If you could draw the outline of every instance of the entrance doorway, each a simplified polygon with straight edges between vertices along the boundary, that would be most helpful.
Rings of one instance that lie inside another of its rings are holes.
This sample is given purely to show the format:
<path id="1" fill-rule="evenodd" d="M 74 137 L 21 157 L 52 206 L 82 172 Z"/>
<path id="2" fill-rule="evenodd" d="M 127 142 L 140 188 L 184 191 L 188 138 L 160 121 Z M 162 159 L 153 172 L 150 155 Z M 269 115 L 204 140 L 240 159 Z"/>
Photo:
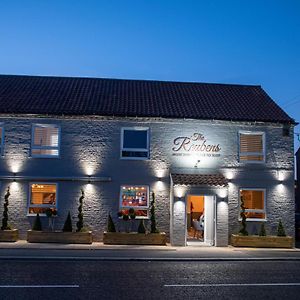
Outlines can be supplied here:
<path id="1" fill-rule="evenodd" d="M 187 210 L 186 220 L 187 228 L 186 233 L 186 237 L 187 245 L 212 246 L 214 245 L 215 233 L 215 196 L 197 195 L 187 195 L 187 205 L 186 212 Z"/>

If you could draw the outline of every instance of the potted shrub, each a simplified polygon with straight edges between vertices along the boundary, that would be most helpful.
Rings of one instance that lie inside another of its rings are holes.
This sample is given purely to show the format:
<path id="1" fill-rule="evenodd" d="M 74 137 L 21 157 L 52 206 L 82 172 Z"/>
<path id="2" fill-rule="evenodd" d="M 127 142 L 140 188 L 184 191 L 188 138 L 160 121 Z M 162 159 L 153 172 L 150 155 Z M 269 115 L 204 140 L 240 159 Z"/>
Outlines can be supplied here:
<path id="1" fill-rule="evenodd" d="M 146 230 L 143 219 L 140 220 L 138 228 L 138 232 L 119 232 L 105 231 L 103 237 L 103 244 L 120 244 L 143 245 L 166 245 L 166 233 L 159 233 L 156 222 L 155 211 L 155 195 L 156 194 L 152 193 L 152 199 L 151 203 L 150 212 L 151 229 L 150 233 L 146 233 Z M 119 217 L 122 216 L 124 222 L 127 223 L 129 219 L 132 221 L 136 218 L 134 211 L 130 210 L 129 215 L 125 214 L 118 214 Z M 111 222 L 110 217 L 107 222 Z"/>
<path id="2" fill-rule="evenodd" d="M 266 232 L 264 222 L 261 226 L 260 230 L 259 235 L 249 235 L 245 236 L 241 235 L 231 235 L 231 244 L 236 247 L 251 247 L 274 248 L 292 248 L 294 242 L 292 237 L 286 236 L 282 222 L 280 220 L 278 225 L 277 232 L 277 236 L 273 235 L 267 235 Z"/>
<path id="3" fill-rule="evenodd" d="M 4 197 L 4 205 L 3 213 L 2 224 L 0 232 L 0 242 L 16 242 L 18 239 L 18 231 L 17 229 L 13 229 L 8 223 L 8 211 L 10 192 L 10 187 L 8 186 L 6 193 Z"/>
<path id="4" fill-rule="evenodd" d="M 279 222 L 277 232 L 277 236 L 267 236 L 264 221 L 261 225 L 259 235 L 249 235 L 247 229 L 245 209 L 244 200 L 242 196 L 240 200 L 241 203 L 240 208 L 241 206 L 241 211 L 240 215 L 242 220 L 241 221 L 241 228 L 238 234 L 231 234 L 231 245 L 237 247 L 251 247 L 274 248 L 293 248 L 293 237 L 286 237 L 283 225 L 280 219 Z"/>
<path id="5" fill-rule="evenodd" d="M 40 225 L 34 225 L 32 230 L 27 231 L 27 241 L 34 243 L 59 243 L 72 244 L 70 243 L 79 244 L 92 244 L 92 232 L 86 229 L 83 225 L 83 206 L 84 192 L 85 191 L 81 190 L 81 195 L 79 199 L 78 216 L 78 221 L 76 224 L 77 228 L 75 233 L 72 230 L 72 221 L 70 212 L 69 211 L 63 227 L 61 231 L 53 231 L 43 232 L 41 227 L 41 223 L 39 219 L 40 219 L 38 213 L 36 218 L 35 223 L 40 224 Z"/>

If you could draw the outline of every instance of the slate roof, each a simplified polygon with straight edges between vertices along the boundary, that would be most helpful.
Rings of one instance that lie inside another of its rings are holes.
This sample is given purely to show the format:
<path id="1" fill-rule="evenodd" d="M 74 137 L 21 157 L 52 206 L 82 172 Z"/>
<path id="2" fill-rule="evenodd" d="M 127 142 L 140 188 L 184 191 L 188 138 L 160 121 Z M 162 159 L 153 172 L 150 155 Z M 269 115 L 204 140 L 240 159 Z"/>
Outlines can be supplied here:
<path id="1" fill-rule="evenodd" d="M 224 84 L 135 80 L 65 77 L 29 76 L 7 75 L 0 75 L 0 113 L 30 114 L 67 115 L 91 115 L 110 116 L 153 117 L 176 118 L 209 119 L 244 121 L 262 121 L 288 123 L 295 123 L 266 93 L 260 86 Z"/>
<path id="2" fill-rule="evenodd" d="M 197 186 L 201 185 L 216 186 L 227 186 L 228 184 L 228 180 L 221 174 L 171 174 L 174 186 L 175 185 L 177 184 L 182 185 L 186 185 Z"/>

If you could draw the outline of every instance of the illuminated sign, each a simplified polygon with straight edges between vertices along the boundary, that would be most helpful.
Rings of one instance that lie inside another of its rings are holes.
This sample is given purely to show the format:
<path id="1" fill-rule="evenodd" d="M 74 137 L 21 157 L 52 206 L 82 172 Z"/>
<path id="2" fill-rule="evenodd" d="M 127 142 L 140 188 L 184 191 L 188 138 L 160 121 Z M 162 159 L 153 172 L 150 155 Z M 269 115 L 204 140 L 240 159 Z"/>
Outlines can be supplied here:
<path id="1" fill-rule="evenodd" d="M 173 145 L 172 149 L 173 153 L 172 155 L 179 156 L 184 156 L 193 155 L 209 157 L 220 157 L 221 148 L 220 144 L 212 143 L 207 141 L 206 137 L 201 133 L 194 133 L 191 137 L 186 136 L 182 136 L 178 137 L 173 140 Z"/>

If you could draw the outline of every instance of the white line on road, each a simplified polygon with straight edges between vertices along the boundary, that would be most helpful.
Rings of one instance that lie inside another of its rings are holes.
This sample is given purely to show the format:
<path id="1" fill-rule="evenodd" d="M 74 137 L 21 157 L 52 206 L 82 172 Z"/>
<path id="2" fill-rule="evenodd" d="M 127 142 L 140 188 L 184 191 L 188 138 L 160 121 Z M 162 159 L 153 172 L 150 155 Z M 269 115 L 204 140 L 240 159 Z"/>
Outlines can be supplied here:
<path id="1" fill-rule="evenodd" d="M 79 288 L 79 285 L 0 285 L 0 288 Z"/>
<path id="2" fill-rule="evenodd" d="M 242 286 L 300 286 L 300 283 L 227 283 L 221 284 L 222 283 L 218 284 L 167 284 L 163 286 L 166 287 L 223 287 Z"/>

